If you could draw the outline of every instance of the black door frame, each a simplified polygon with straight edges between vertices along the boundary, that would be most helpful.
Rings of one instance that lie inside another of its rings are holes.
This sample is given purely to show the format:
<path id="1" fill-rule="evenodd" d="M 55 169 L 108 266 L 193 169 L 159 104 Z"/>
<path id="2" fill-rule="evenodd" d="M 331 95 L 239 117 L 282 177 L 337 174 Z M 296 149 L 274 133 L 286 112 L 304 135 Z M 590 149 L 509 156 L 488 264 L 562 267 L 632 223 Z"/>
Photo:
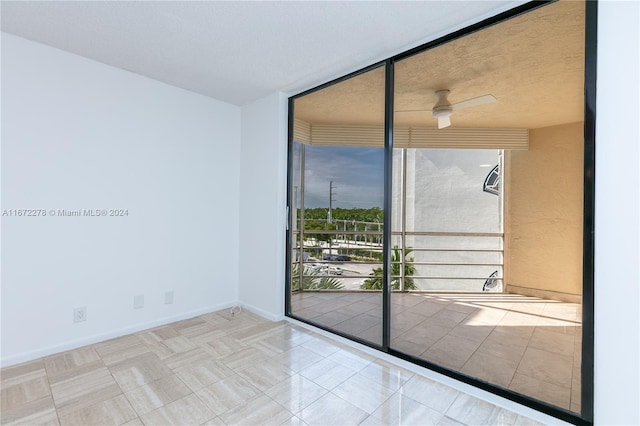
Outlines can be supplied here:
<path id="1" fill-rule="evenodd" d="M 291 280 L 290 268 L 292 248 L 291 243 L 291 214 L 287 217 L 285 293 L 285 315 L 292 318 L 384 352 L 401 359 L 406 360 L 434 371 L 574 424 L 593 424 L 594 366 L 594 227 L 595 201 L 595 141 L 597 48 L 597 24 L 598 2 L 594 1 L 585 1 L 586 13 L 585 26 L 584 167 L 583 272 L 582 365 L 581 414 L 571 412 L 521 394 L 401 352 L 390 347 L 390 308 L 391 294 L 389 286 L 390 260 L 388 250 L 383 250 L 383 286 L 382 297 L 383 309 L 382 346 L 294 315 L 291 311 Z M 391 241 L 391 182 L 393 143 L 393 126 L 394 64 L 398 61 L 507 20 L 546 5 L 554 1 L 532 1 L 384 60 L 290 97 L 288 113 L 287 207 L 291 205 L 294 109 L 295 99 L 341 82 L 380 67 L 385 67 L 385 114 L 384 213 L 383 247 L 388 248 Z"/>

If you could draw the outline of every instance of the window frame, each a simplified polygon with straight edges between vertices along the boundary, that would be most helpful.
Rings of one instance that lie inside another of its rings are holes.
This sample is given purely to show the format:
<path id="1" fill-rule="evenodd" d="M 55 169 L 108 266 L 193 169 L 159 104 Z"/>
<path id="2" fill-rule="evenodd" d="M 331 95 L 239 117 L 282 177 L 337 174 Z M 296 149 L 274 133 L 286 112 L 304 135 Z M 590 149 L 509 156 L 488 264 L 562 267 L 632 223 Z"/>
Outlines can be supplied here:
<path id="1" fill-rule="evenodd" d="M 476 387 L 573 424 L 593 424 L 594 372 L 594 246 L 595 186 L 595 147 L 597 46 L 597 21 L 598 1 L 585 1 L 585 38 L 584 127 L 583 243 L 582 332 L 582 366 L 581 413 L 571 412 L 533 398 L 486 382 L 414 356 L 397 351 L 390 347 L 390 313 L 391 293 L 389 288 L 390 250 L 383 250 L 383 342 L 381 346 L 294 315 L 291 311 L 291 277 L 290 270 L 292 247 L 291 241 L 292 233 L 291 215 L 287 213 L 286 251 L 285 256 L 285 316 L 292 318 L 399 358 Z M 531 1 L 489 18 L 348 74 L 292 96 L 288 100 L 287 206 L 291 207 L 294 110 L 294 100 L 380 67 L 385 67 L 385 113 L 384 208 L 383 237 L 384 247 L 390 247 L 391 234 L 393 134 L 394 66 L 396 62 L 534 10 L 555 1 Z"/>

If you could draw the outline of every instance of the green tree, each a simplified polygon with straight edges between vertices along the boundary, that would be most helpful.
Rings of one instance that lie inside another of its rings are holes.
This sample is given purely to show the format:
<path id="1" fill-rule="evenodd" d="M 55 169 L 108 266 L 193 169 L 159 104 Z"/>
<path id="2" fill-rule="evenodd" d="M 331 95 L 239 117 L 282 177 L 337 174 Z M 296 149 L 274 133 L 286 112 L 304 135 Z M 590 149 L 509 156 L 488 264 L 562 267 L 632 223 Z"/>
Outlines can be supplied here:
<path id="1" fill-rule="evenodd" d="M 307 290 L 339 290 L 344 288 L 342 281 L 336 278 L 325 275 L 309 268 L 305 268 L 302 283 L 302 289 Z M 294 264 L 292 270 L 292 286 L 293 290 L 300 290 L 299 281 L 299 264 Z"/>
<path id="2" fill-rule="evenodd" d="M 323 222 L 316 220 L 312 220 L 308 221 L 305 221 L 305 231 L 337 230 L 337 227 L 335 224 Z M 314 233 L 312 234 L 308 234 L 308 237 L 312 237 L 319 241 L 323 241 L 331 244 L 333 239 L 335 235 L 328 233 L 326 234 L 322 233 L 318 234 Z"/>
<path id="3" fill-rule="evenodd" d="M 392 290 L 400 290 L 401 270 L 401 251 L 396 244 L 393 249 L 391 261 L 391 274 L 392 276 L 390 285 Z M 416 271 L 415 267 L 411 263 L 415 259 L 406 257 L 413 251 L 408 248 L 405 252 L 404 277 L 405 282 L 404 289 L 407 290 L 414 290 L 417 288 L 412 277 Z M 360 289 L 369 290 L 381 290 L 383 282 L 383 267 L 374 268 L 370 276 L 372 277 L 367 279 L 361 284 Z"/>

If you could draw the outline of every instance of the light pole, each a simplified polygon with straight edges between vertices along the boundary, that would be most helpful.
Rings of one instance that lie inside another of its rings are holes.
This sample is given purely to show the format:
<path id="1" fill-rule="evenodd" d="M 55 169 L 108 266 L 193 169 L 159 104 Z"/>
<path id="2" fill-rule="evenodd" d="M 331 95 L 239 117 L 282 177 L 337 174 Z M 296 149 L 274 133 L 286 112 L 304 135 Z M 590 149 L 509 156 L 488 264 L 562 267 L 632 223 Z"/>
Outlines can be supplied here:
<path id="1" fill-rule="evenodd" d="M 337 188 L 333 186 L 333 181 L 330 181 L 329 202 L 329 207 L 328 218 L 327 222 L 332 224 L 332 214 L 334 198 L 335 193 L 332 191 Z"/>
<path id="2" fill-rule="evenodd" d="M 333 186 L 333 181 L 330 181 L 329 196 L 329 208 L 327 222 L 329 224 L 331 224 L 333 219 L 332 214 L 334 198 L 335 193 L 332 191 L 337 188 Z M 333 239 L 330 232 L 329 234 L 330 238 L 329 239 L 329 255 L 333 254 L 332 253 L 332 241 Z"/>

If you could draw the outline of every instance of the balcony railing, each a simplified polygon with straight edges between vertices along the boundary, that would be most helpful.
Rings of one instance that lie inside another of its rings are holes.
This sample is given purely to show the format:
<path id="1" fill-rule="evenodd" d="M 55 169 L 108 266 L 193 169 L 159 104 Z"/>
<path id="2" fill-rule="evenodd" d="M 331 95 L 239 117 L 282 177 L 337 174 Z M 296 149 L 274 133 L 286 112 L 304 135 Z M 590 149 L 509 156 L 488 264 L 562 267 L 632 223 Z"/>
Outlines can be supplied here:
<path id="1" fill-rule="evenodd" d="M 391 279 L 396 291 L 441 291 L 452 292 L 501 291 L 503 286 L 504 253 L 502 233 L 440 232 L 392 232 L 392 268 Z M 378 277 L 374 271 L 382 266 L 382 232 L 377 230 L 360 231 L 345 229 L 340 230 L 305 230 L 301 233 L 295 230 L 293 234 L 296 248 L 292 257 L 292 290 L 297 291 L 312 290 L 337 290 L 348 291 L 360 290 L 365 280 Z M 300 237 L 304 238 L 304 248 L 300 250 Z M 318 283 L 324 278 L 324 286 Z"/>

